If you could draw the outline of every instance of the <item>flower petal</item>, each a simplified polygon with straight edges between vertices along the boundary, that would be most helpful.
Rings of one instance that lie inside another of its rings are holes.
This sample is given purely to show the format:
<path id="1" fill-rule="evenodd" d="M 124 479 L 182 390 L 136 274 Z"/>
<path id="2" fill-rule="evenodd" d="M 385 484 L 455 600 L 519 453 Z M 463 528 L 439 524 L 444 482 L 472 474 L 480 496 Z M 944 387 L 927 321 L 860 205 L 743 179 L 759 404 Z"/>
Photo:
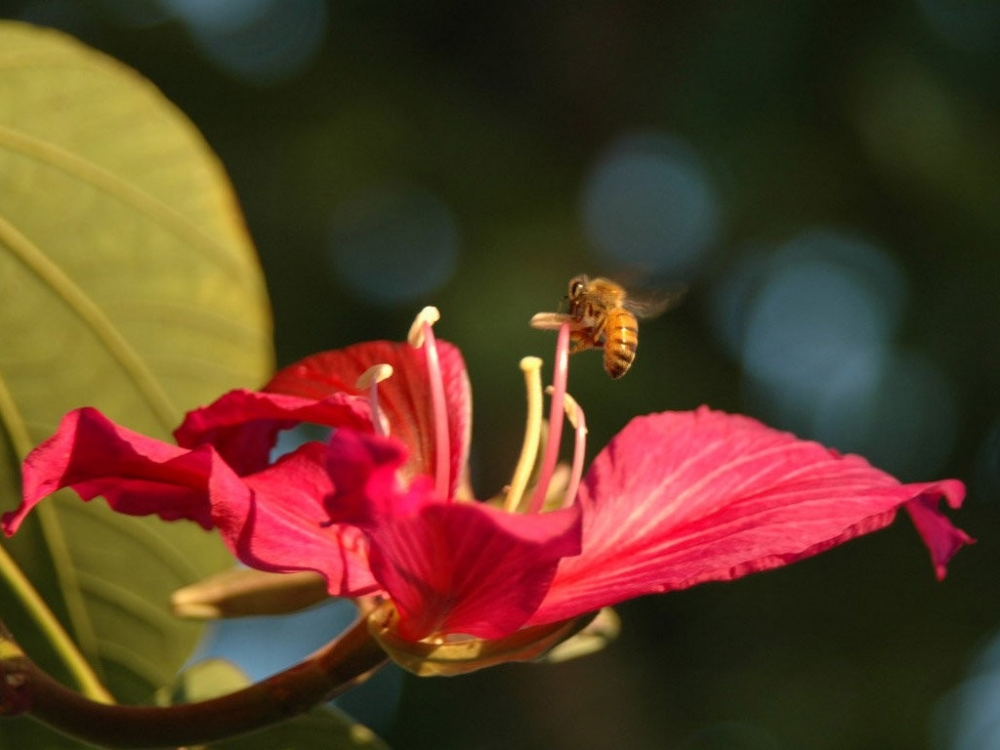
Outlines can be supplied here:
<path id="1" fill-rule="evenodd" d="M 319 399 L 235 389 L 225 394 L 208 406 L 189 412 L 174 434 L 179 445 L 190 448 L 206 443 L 212 444 L 226 462 L 241 475 L 258 471 L 267 466 L 278 432 L 304 422 L 335 427 L 344 427 L 372 432 L 371 414 L 368 399 L 341 393 L 332 394 Z"/>
<path id="2" fill-rule="evenodd" d="M 908 502 L 906 507 L 917 530 L 931 554 L 936 576 L 940 581 L 945 577 L 947 564 L 962 546 L 973 543 L 974 539 L 963 531 L 953 526 L 938 509 L 940 495 L 936 493 L 925 493 Z M 960 507 L 962 496 L 958 492 L 945 496 L 951 507 Z"/>
<path id="3" fill-rule="evenodd" d="M 215 470 L 229 470 L 209 446 L 190 451 L 147 437 L 117 425 L 92 408 L 83 408 L 69 413 L 63 417 L 55 434 L 43 442 L 28 455 L 23 466 L 23 502 L 17 510 L 4 515 L 2 523 L 5 534 L 12 535 L 32 508 L 45 497 L 61 488 L 72 487 L 86 502 L 101 494 L 115 510 L 132 515 L 157 515 L 166 520 L 189 519 L 208 529 L 212 528 L 211 511 L 207 490 L 208 479 Z"/>
<path id="4" fill-rule="evenodd" d="M 357 596 L 374 593 L 379 588 L 368 568 L 366 539 L 356 527 L 329 523 L 326 506 L 335 495 L 352 493 L 365 482 L 368 471 L 376 469 L 382 460 L 400 461 L 392 453 L 383 450 L 379 440 L 339 430 L 328 445 L 313 442 L 305 444 L 261 472 L 233 481 L 223 475 L 210 486 L 213 520 L 227 545 L 242 562 L 256 569 L 282 573 L 306 570 L 317 571 L 327 579 L 329 594 L 336 596 Z M 346 451 L 359 460 L 345 461 Z"/>
<path id="5" fill-rule="evenodd" d="M 396 443 L 346 430 L 338 431 L 327 445 L 311 441 L 262 471 L 241 478 L 209 444 L 191 450 L 174 446 L 118 426 L 94 409 L 84 408 L 65 415 L 56 433 L 28 455 L 23 468 L 24 501 L 17 510 L 3 515 L 2 528 L 8 536 L 16 532 L 26 515 L 46 496 L 63 487 L 72 487 L 86 502 L 101 495 L 115 511 L 133 515 L 157 515 L 166 520 L 191 519 L 206 529 L 218 528 L 229 549 L 250 567 L 277 572 L 315 570 L 326 577 L 331 595 L 354 596 L 371 593 L 379 589 L 367 566 L 367 541 L 356 527 L 329 523 L 327 504 L 335 497 L 350 498 L 362 491 L 373 473 L 396 470 L 406 456 Z"/>
<path id="6" fill-rule="evenodd" d="M 889 524 L 900 506 L 917 498 L 947 497 L 953 508 L 961 504 L 965 487 L 954 479 L 931 484 L 904 485 L 857 456 L 843 456 L 822 446 L 767 427 L 752 419 L 702 409 L 695 412 L 663 413 L 635 419 L 599 454 L 581 489 L 579 501 L 584 514 L 582 555 L 563 560 L 548 596 L 530 624 L 564 619 L 642 594 L 673 590 L 712 580 L 727 580 L 793 562 Z M 954 543 L 938 561 L 958 548 Z"/>
<path id="7" fill-rule="evenodd" d="M 354 386 L 360 375 L 375 364 L 386 363 L 393 367 L 394 375 L 379 384 L 379 403 L 389 421 L 391 434 L 404 442 L 409 450 L 410 458 L 406 472 L 407 476 L 433 475 L 435 466 L 434 417 L 424 350 L 412 348 L 408 343 L 373 341 L 313 355 L 279 371 L 265 387 L 265 391 L 321 400 L 333 394 L 365 395 Z M 466 370 L 460 351 L 452 344 L 438 339 L 437 345 L 444 383 L 448 414 L 451 451 L 450 474 L 458 485 L 467 464 L 471 427 L 471 394 Z"/>
<path id="8" fill-rule="evenodd" d="M 491 639 L 507 636 L 522 626 L 545 596 L 560 558 L 579 553 L 580 515 L 576 507 L 548 514 L 514 515 L 474 502 L 441 503 L 417 488 L 395 506 L 403 511 L 394 515 L 385 514 L 367 530 L 371 541 L 370 562 L 373 573 L 396 605 L 400 617 L 398 632 L 403 639 L 417 641 L 432 635 L 459 634 Z"/>

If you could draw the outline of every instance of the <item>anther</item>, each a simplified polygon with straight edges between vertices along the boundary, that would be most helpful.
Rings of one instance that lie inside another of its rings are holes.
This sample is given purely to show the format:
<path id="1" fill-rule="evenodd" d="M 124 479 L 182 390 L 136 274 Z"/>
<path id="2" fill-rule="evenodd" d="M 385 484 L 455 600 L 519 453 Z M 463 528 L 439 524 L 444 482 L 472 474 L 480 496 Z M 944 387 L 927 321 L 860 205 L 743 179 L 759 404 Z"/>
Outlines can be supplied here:
<path id="1" fill-rule="evenodd" d="M 373 424 L 376 434 L 384 437 L 388 435 L 389 431 L 388 421 L 384 419 L 379 408 L 378 384 L 393 375 L 393 367 L 387 363 L 380 363 L 369 368 L 356 380 L 356 387 L 360 390 L 368 390 Z"/>
<path id="2" fill-rule="evenodd" d="M 441 316 L 439 310 L 433 306 L 427 306 L 420 311 L 415 318 L 409 330 L 407 337 L 408 343 L 415 348 L 422 348 L 424 341 L 425 333 L 424 329 L 426 325 L 432 326 L 439 321 Z"/>

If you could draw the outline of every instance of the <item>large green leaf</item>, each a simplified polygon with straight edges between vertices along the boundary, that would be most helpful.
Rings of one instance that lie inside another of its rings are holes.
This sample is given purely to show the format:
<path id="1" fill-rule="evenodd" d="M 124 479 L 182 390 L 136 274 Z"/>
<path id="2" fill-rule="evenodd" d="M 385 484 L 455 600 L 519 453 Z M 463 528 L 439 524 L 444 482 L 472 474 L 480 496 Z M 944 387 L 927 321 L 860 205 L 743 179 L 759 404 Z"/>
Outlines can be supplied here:
<path id="1" fill-rule="evenodd" d="M 388 750 L 388 745 L 365 726 L 356 722 L 339 710 L 328 707 L 321 707 L 281 725 L 231 740 L 211 744 L 210 748 L 224 750 Z"/>
<path id="2" fill-rule="evenodd" d="M 270 313 L 260 269 L 223 168 L 192 124 L 149 83 L 133 71 L 59 33 L 12 23 L 0 23 L 0 506 L 7 510 L 18 502 L 18 459 L 53 430 L 64 411 L 90 404 L 133 429 L 166 439 L 187 409 L 209 401 L 228 388 L 261 384 L 272 367 Z M 35 517 L 7 547 L 69 629 L 86 656 L 121 700 L 142 700 L 170 680 L 191 649 L 199 630 L 170 616 L 165 606 L 170 592 L 232 562 L 215 537 L 187 523 L 169 524 L 114 515 L 100 502 L 84 504 L 74 496 L 44 502 Z M 46 650 L 9 591 L 2 590 L 0 611 L 30 654 L 45 665 Z"/>

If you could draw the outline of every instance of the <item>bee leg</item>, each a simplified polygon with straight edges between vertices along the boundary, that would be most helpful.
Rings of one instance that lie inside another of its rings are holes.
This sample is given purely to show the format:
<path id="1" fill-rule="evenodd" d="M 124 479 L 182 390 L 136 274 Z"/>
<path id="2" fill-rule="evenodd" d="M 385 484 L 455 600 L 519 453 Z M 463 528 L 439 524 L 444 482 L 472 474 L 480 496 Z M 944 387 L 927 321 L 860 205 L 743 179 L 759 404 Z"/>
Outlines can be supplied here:
<path id="1" fill-rule="evenodd" d="M 578 329 L 570 331 L 570 338 L 571 342 L 570 353 L 572 354 L 594 348 L 600 347 L 600 345 L 593 336 L 591 331 L 587 329 Z"/>

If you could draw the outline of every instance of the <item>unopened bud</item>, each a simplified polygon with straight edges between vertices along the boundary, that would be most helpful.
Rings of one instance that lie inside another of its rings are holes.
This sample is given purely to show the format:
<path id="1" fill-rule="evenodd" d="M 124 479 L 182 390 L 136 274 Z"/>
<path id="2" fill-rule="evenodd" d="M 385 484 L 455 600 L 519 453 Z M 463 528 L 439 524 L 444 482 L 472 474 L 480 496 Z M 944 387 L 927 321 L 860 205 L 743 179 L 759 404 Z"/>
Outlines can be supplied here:
<path id="1" fill-rule="evenodd" d="M 325 600 L 328 596 L 325 579 L 317 573 L 309 571 L 281 574 L 243 568 L 236 568 L 212 576 L 202 581 L 178 590 L 171 597 L 172 611 L 179 617 L 204 620 L 259 615 L 285 614 L 301 610 Z"/>

